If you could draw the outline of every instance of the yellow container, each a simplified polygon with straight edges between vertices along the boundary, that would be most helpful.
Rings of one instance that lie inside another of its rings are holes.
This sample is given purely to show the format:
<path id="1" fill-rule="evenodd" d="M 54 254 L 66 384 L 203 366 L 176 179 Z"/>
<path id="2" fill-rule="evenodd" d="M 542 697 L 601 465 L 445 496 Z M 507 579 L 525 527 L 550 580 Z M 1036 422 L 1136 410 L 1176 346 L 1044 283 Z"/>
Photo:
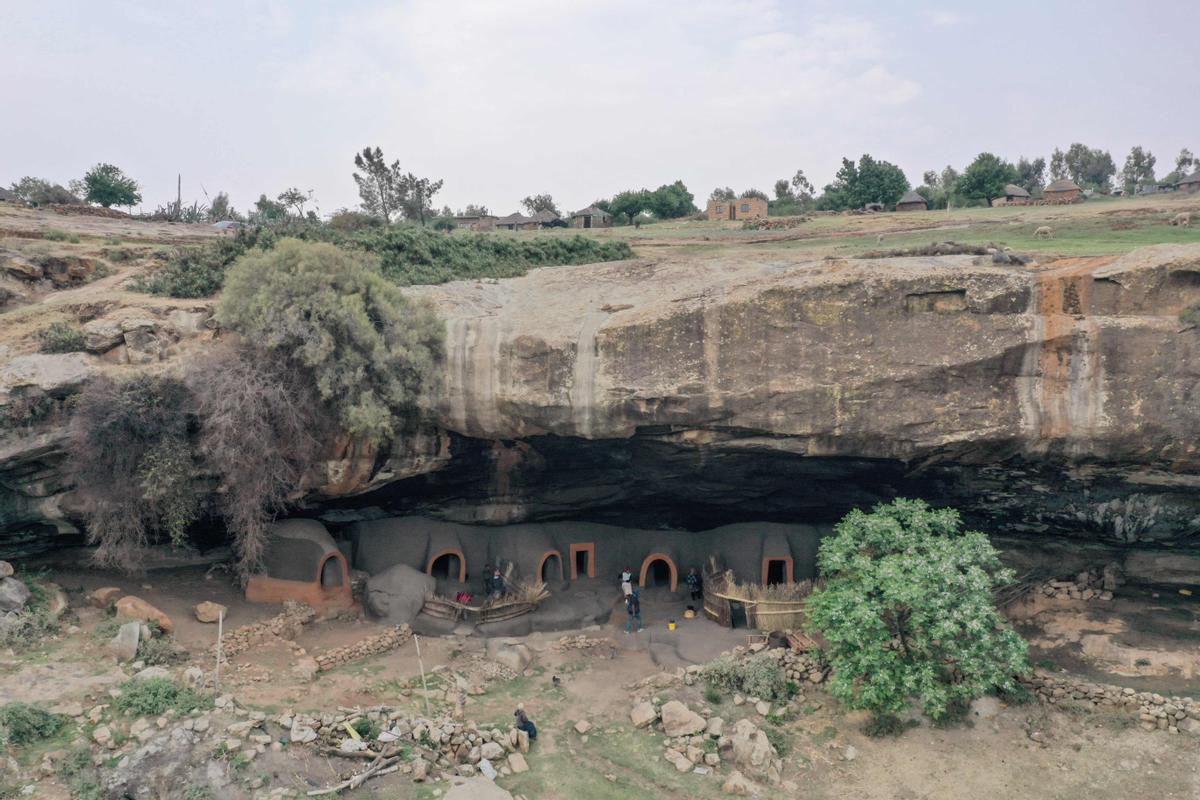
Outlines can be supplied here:
<path id="1" fill-rule="evenodd" d="M 676 621 L 672 620 L 668 622 L 668 630 L 672 631 L 676 630 L 677 624 L 676 626 Z"/>

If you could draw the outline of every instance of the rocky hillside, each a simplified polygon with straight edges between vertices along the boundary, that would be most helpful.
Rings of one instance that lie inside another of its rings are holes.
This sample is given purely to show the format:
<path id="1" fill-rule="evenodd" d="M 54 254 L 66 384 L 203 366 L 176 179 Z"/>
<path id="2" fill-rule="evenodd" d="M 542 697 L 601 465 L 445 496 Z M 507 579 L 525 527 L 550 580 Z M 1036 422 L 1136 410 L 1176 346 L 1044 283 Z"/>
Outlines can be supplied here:
<path id="1" fill-rule="evenodd" d="M 831 521 L 853 506 L 901 493 L 959 506 L 975 522 L 995 530 L 1073 535 L 1115 542 L 1183 542 L 1200 532 L 1200 460 L 1193 437 L 1200 428 L 1200 331 L 1180 323 L 1179 312 L 1200 302 L 1200 244 L 1148 247 L 1123 256 L 1046 261 L 1023 266 L 993 263 L 991 255 L 815 261 L 776 253 L 688 256 L 536 270 L 521 278 L 412 288 L 433 301 L 447 322 L 449 352 L 442 381 L 426 397 L 431 422 L 385 455 L 347 441 L 331 442 L 310 501 L 352 510 L 370 504 L 476 523 L 576 517 L 633 524 L 702 527 L 746 519 Z M 32 396 L 65 397 L 98 371 L 174 368 L 214 335 L 207 305 L 141 298 L 136 309 L 121 301 L 92 310 L 85 353 L 41 355 L 26 343 L 0 344 L 0 403 L 10 410 Z M 11 546 L 72 531 L 79 514 L 61 470 L 62 412 L 0 431 L 0 529 Z"/>

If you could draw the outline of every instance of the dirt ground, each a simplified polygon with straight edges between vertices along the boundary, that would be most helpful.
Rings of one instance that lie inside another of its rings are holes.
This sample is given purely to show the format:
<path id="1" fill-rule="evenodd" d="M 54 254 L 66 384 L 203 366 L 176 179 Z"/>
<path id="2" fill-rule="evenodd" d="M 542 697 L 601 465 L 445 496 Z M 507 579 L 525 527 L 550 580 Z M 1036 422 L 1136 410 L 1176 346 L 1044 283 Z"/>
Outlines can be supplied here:
<path id="1" fill-rule="evenodd" d="M 1133 797 L 1200 798 L 1200 738 L 1141 730 L 1128 714 L 1051 710 L 1034 703 L 1009 707 L 990 697 L 979 702 L 965 724 L 937 728 L 924 720 L 898 738 L 872 739 L 861 733 L 862 714 L 847 712 L 817 687 L 808 687 L 794 717 L 777 724 L 785 761 L 784 776 L 810 798 L 921 799 L 976 797 L 1122 800 Z M 504 788 L 533 800 L 650 797 L 722 798 L 720 775 L 679 774 L 663 757 L 662 735 L 633 729 L 629 719 L 634 681 L 708 659 L 746 640 L 744 631 L 723 629 L 704 619 L 683 620 L 683 600 L 669 595 L 646 599 L 641 633 L 624 634 L 625 616 L 615 592 L 610 623 L 581 632 L 610 643 L 604 647 L 558 652 L 552 646 L 564 633 L 541 633 L 522 638 L 536 656 L 525 676 L 486 684 L 486 694 L 469 698 L 465 716 L 472 721 L 507 726 L 516 703 L 523 702 L 542 733 L 529 756 L 530 772 L 498 779 Z M 77 632 L 0 659 L 0 703 L 16 700 L 53 704 L 75 699 L 86 708 L 127 678 L 92 632 L 106 617 L 84 603 L 87 591 L 110 584 L 142 597 L 170 615 L 194 665 L 211 671 L 215 626 L 196 622 L 190 609 L 202 599 L 226 604 L 230 628 L 274 615 L 276 607 L 247 604 L 224 572 L 191 567 L 150 573 L 138 579 L 76 568 L 47 575 L 68 591 Z M 397 651 L 324 672 L 308 684 L 290 673 L 300 647 L 310 655 L 378 633 L 382 627 L 362 618 L 314 621 L 294 643 L 271 642 L 235 657 L 220 686 L 248 708 L 270 714 L 323 711 L 386 704 L 425 713 L 418 687 L 422 664 L 431 681 L 450 671 L 471 675 L 482 663 L 485 640 L 477 636 L 421 637 L 421 663 L 412 641 Z M 1040 604 L 1018 627 L 1033 642 L 1032 659 L 1044 668 L 1066 669 L 1092 679 L 1176 694 L 1195 693 L 1200 679 L 1184 665 L 1195 662 L 1200 625 L 1194 601 L 1132 590 L 1112 603 L 1058 600 Z M 347 764 L 295 747 L 255 760 L 252 773 L 274 785 L 306 790 L 344 777 Z M 402 775 L 389 775 L 340 796 L 392 800 L 435 797 L 445 790 L 444 781 L 416 785 Z M 698 686 L 662 689 L 660 697 L 682 699 L 693 708 L 708 707 L 728 724 L 745 715 L 767 725 L 748 705 L 735 706 L 728 696 L 713 706 Z M 1122 647 L 1149 654 L 1149 664 L 1132 668 Z M 1119 654 L 1088 644 L 1088 636 L 1105 636 Z M 592 723 L 586 740 L 573 729 L 579 719 Z M 45 797 L 69 797 L 47 781 Z"/>

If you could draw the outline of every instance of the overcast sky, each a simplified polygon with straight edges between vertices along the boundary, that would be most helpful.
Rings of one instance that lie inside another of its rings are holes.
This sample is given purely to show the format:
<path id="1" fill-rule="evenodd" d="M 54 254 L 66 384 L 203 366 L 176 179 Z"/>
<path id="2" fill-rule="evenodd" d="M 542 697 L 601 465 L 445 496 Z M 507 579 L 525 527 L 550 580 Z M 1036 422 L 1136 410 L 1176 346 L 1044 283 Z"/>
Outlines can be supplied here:
<path id="1" fill-rule="evenodd" d="M 65 183 L 99 161 L 115 163 L 142 183 L 146 207 L 173 200 L 176 173 L 182 173 L 185 202 L 227 190 L 238 208 L 294 185 L 313 192 L 323 214 L 358 202 L 351 164 L 354 151 L 375 144 L 407 170 L 446 180 L 436 206 L 484 203 L 494 212 L 510 213 L 525 194 L 549 191 L 566 211 L 619 191 L 684 179 L 701 205 L 714 185 L 770 190 L 774 180 L 803 168 L 818 187 L 831 179 L 843 156 L 867 153 L 900 165 L 915 185 L 925 169 L 964 165 L 982 149 L 1010 157 L 1043 155 L 1076 141 L 1110 150 L 1119 167 L 1132 144 L 1151 148 L 1164 175 L 1182 146 L 1200 152 L 1200 3 L 1195 0 L 1005 0 L 1001 2 L 787 2 L 772 0 L 391 0 L 296 0 L 77 0 L 73 2 L 0 0 L 0 185 L 29 174 Z"/>

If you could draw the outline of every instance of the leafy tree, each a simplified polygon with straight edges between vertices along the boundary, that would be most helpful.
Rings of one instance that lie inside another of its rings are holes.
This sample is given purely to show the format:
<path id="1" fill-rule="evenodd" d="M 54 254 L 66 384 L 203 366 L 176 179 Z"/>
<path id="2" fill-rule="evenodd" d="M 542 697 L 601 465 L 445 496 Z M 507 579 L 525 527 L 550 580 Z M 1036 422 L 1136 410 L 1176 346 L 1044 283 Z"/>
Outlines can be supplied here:
<path id="1" fill-rule="evenodd" d="M 261 347 L 310 371 L 320 398 L 334 409 L 340 425 L 349 432 L 375 442 L 394 437 L 416 411 L 416 399 L 424 383 L 433 377 L 444 348 L 444 328 L 429 305 L 410 299 L 382 275 L 376 260 L 326 244 L 283 239 L 270 252 L 245 254 L 230 268 L 216 315 L 221 325 L 238 332 Z"/>
<path id="2" fill-rule="evenodd" d="M 81 204 L 80 198 L 61 185 L 51 183 L 42 179 L 26 176 L 19 181 L 11 185 L 10 189 L 19 199 L 33 206 L 40 206 L 50 204 Z"/>
<path id="3" fill-rule="evenodd" d="M 293 209 L 298 217 L 304 217 L 303 207 L 311 199 L 312 195 L 311 190 L 307 193 L 295 187 L 286 190 L 279 195 L 277 199 L 280 204 L 287 208 Z"/>
<path id="4" fill-rule="evenodd" d="M 790 200 L 795 199 L 792 190 L 791 185 L 788 179 L 784 178 L 776 181 L 773 188 L 776 200 Z"/>
<path id="5" fill-rule="evenodd" d="M 406 218 L 410 220 L 419 221 L 421 225 L 425 224 L 427 217 L 433 216 L 432 199 L 442 187 L 443 180 L 433 180 L 426 178 L 419 178 L 412 173 L 407 173 L 401 179 L 401 207 Z"/>
<path id="6" fill-rule="evenodd" d="M 1106 151 L 1090 148 L 1080 143 L 1073 143 L 1063 157 L 1067 175 L 1079 186 L 1105 192 L 1110 188 L 1112 179 L 1117 172 L 1115 164 L 1110 154 Z"/>
<path id="7" fill-rule="evenodd" d="M 748 197 L 757 198 L 765 201 L 769 201 L 769 198 L 766 193 L 754 188 L 749 188 L 741 193 L 739 197 L 744 198 Z"/>
<path id="8" fill-rule="evenodd" d="M 1140 185 L 1155 183 L 1155 174 L 1154 170 L 1156 159 L 1151 152 L 1138 145 L 1132 148 L 1125 161 L 1121 174 L 1123 188 L 1126 194 L 1133 194 Z"/>
<path id="9" fill-rule="evenodd" d="M 117 166 L 102 163 L 95 166 L 84 175 L 83 182 L 86 201 L 96 203 L 106 208 L 116 205 L 129 206 L 141 202 L 138 183 L 124 174 Z"/>
<path id="10" fill-rule="evenodd" d="M 798 199 L 804 202 L 810 201 L 815 194 L 815 190 L 812 184 L 807 178 L 802 170 L 799 168 L 791 180 L 794 194 Z"/>
<path id="11" fill-rule="evenodd" d="M 729 187 L 717 187 L 710 194 L 709 200 L 726 202 L 735 200 L 737 197 L 736 193 Z"/>
<path id="12" fill-rule="evenodd" d="M 829 691 L 851 708 L 870 710 L 878 720 L 905 709 L 911 696 L 919 698 L 927 714 L 935 719 L 945 717 L 991 689 L 1014 690 L 1014 675 L 1028 671 L 1027 646 L 994 608 L 992 588 L 1012 581 L 1013 573 L 1001 566 L 997 552 L 983 533 L 960 530 L 960 515 L 952 509 L 931 510 L 924 501 L 898 499 L 892 503 L 878 505 L 870 514 L 855 509 L 836 526 L 836 534 L 821 541 L 818 562 L 827 586 L 813 594 L 807 606 L 809 621 L 828 643 L 825 653 L 834 669 Z"/>
<path id="13" fill-rule="evenodd" d="M 377 216 L 390 224 L 393 216 L 402 209 L 405 198 L 405 176 L 397 159 L 388 166 L 379 147 L 368 148 L 355 155 L 354 164 L 363 173 L 353 172 L 353 177 L 358 187 L 363 209 L 368 213 Z"/>
<path id="14" fill-rule="evenodd" d="M 615 195 L 609 203 L 608 211 L 616 217 L 626 217 L 629 224 L 632 224 L 635 217 L 649 208 L 650 194 L 644 189 L 639 190 L 626 190 Z"/>
<path id="15" fill-rule="evenodd" d="M 1005 196 L 1005 185 L 1015 182 L 1018 177 L 1016 167 L 991 153 L 984 152 L 979 154 L 976 158 L 966 169 L 957 183 L 956 191 L 962 196 L 968 199 L 985 201 L 991 207 L 993 198 Z"/>
<path id="16" fill-rule="evenodd" d="M 1042 156 L 1029 161 L 1024 156 L 1020 157 L 1016 166 L 1017 177 L 1013 182 L 1032 194 L 1039 192 L 1044 184 L 1044 178 L 1046 167 L 1046 161 Z"/>
<path id="17" fill-rule="evenodd" d="M 1193 167 L 1200 166 L 1200 160 L 1193 156 L 1192 152 L 1185 147 L 1180 152 L 1176 158 L 1175 163 L 1175 172 L 1181 177 L 1189 174 Z"/>
<path id="18" fill-rule="evenodd" d="M 1066 162 L 1066 155 L 1060 148 L 1055 148 L 1052 154 L 1049 169 L 1050 176 L 1051 180 L 1060 180 L 1068 177 L 1068 172 Z"/>
<path id="19" fill-rule="evenodd" d="M 686 216 L 695 212 L 694 197 L 680 179 L 671 184 L 664 184 L 652 192 L 648 193 L 646 209 L 661 219 L 672 219 Z"/>
<path id="20" fill-rule="evenodd" d="M 525 197 L 520 204 L 531 214 L 535 214 L 539 212 L 547 211 L 561 218 L 561 213 L 550 194 L 544 193 Z"/>
<path id="21" fill-rule="evenodd" d="M 255 204 L 255 209 L 251 214 L 252 221 L 262 224 L 271 224 L 287 219 L 287 208 L 282 203 L 274 201 L 262 194 Z"/>
<path id="22" fill-rule="evenodd" d="M 817 207 L 832 210 L 841 210 L 853 208 L 861 208 L 870 203 L 880 203 L 889 208 L 894 207 L 899 198 L 909 189 L 909 183 L 902 170 L 886 161 L 877 161 L 868 154 L 864 154 L 857 163 L 847 158 L 842 158 L 842 166 L 836 174 L 834 182 L 826 186 Z"/>
<path id="23" fill-rule="evenodd" d="M 489 216 L 489 211 L 487 207 L 483 205 L 478 205 L 468 204 L 461 214 L 464 216 Z"/>
<path id="24" fill-rule="evenodd" d="M 218 222 L 224 220 L 239 220 L 240 216 L 231 204 L 228 194 L 224 192 L 219 192 L 213 199 L 208 211 L 208 219 L 213 222 Z"/>

